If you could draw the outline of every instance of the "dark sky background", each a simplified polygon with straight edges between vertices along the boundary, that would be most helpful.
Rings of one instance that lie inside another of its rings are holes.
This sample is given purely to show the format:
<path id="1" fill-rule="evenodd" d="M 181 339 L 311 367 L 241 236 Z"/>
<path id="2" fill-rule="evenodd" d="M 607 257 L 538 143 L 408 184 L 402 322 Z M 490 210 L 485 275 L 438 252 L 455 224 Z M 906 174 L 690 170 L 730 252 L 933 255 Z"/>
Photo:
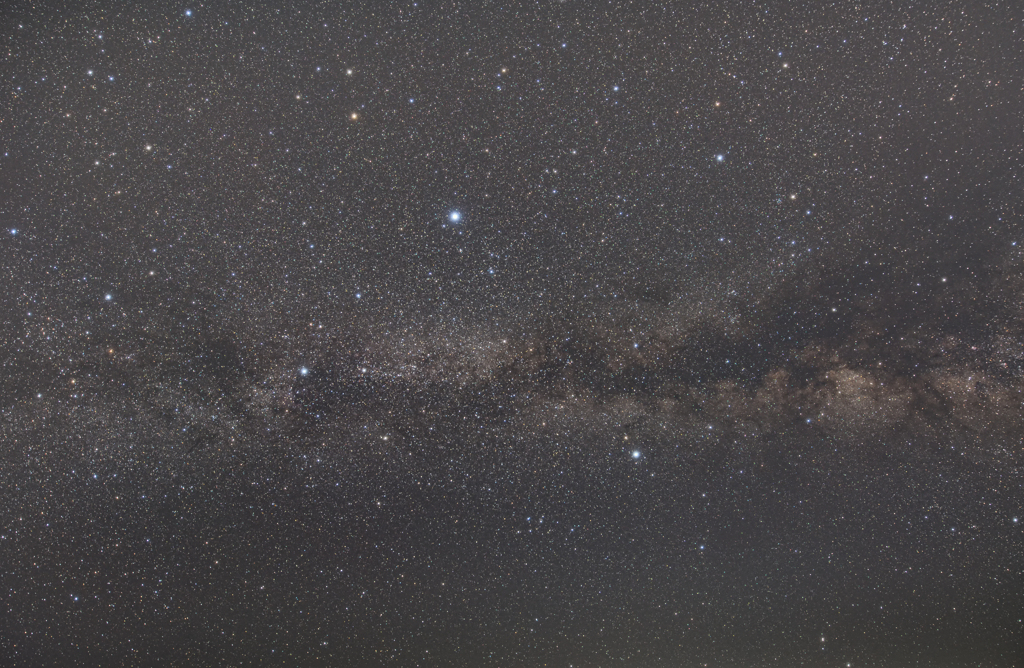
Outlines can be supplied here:
<path id="1" fill-rule="evenodd" d="M 0 664 L 7 666 L 179 665 L 601 667 L 1024 666 L 1024 407 L 1024 9 L 1017 2 L 431 2 L 418 2 L 4 3 L 0 73 Z"/>

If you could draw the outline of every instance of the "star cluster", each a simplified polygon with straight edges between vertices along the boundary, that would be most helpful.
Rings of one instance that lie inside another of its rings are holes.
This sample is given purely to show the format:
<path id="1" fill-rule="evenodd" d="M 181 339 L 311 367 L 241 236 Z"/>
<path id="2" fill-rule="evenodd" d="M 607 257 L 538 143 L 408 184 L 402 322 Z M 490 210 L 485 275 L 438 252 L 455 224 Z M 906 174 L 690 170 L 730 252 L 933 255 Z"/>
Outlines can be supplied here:
<path id="1" fill-rule="evenodd" d="M 5 11 L 0 89 L 0 341 L 0 663 L 5 665 L 600 666 L 1016 666 L 1024 633 L 1024 488 L 1024 196 L 1021 187 L 1024 13 L 1011 2 L 868 3 L 436 2 L 165 5 L 17 3 Z"/>

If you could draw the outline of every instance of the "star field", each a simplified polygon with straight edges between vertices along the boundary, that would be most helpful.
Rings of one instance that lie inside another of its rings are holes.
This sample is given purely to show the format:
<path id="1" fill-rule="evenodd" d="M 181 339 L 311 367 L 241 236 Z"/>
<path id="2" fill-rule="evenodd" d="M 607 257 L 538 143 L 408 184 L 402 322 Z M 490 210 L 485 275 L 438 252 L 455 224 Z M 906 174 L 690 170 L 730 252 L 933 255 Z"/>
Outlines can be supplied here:
<path id="1" fill-rule="evenodd" d="M 1024 11 L 1011 2 L 867 3 L 543 1 L 531 2 L 298 2 L 290 4 L 15 3 L 3 11 L 0 110 L 0 443 L 0 664 L 13 666 L 266 665 L 299 666 L 815 666 L 1020 666 L 1024 627 L 1024 256 L 1021 111 L 1024 107 Z"/>

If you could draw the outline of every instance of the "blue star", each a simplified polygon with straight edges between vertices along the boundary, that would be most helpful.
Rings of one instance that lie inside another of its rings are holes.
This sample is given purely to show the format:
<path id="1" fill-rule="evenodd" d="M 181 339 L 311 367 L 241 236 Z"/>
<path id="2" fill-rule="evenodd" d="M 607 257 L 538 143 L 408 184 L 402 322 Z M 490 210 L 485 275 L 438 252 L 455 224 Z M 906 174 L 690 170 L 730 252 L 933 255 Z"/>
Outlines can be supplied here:
<path id="1" fill-rule="evenodd" d="M 453 211 L 449 213 L 449 220 L 454 223 L 458 223 L 461 219 L 461 213 L 458 211 Z"/>
<path id="2" fill-rule="evenodd" d="M 634 450 L 631 454 L 633 459 L 637 460 L 641 458 L 641 454 L 643 454 L 638 450 Z"/>
<path id="3" fill-rule="evenodd" d="M 306 367 L 301 367 L 299 371 L 300 375 L 304 376 L 308 375 L 309 371 L 310 370 Z"/>
<path id="4" fill-rule="evenodd" d="M 716 156 L 716 161 L 719 162 L 724 162 L 725 158 L 724 154 L 719 154 L 717 155 Z"/>

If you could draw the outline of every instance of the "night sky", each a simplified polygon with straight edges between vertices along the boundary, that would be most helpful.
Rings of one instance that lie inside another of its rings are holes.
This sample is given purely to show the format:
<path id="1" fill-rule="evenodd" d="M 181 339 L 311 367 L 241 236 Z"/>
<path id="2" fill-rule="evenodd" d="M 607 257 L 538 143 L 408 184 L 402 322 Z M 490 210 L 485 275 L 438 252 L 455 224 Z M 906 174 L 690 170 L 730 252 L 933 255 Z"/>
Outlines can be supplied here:
<path id="1" fill-rule="evenodd" d="M 1024 6 L 1014 2 L 833 2 L 425 1 L 416 2 L 4 3 L 0 26 L 0 664 L 7 666 L 246 665 L 388 667 L 999 667 L 1024 665 Z"/>

